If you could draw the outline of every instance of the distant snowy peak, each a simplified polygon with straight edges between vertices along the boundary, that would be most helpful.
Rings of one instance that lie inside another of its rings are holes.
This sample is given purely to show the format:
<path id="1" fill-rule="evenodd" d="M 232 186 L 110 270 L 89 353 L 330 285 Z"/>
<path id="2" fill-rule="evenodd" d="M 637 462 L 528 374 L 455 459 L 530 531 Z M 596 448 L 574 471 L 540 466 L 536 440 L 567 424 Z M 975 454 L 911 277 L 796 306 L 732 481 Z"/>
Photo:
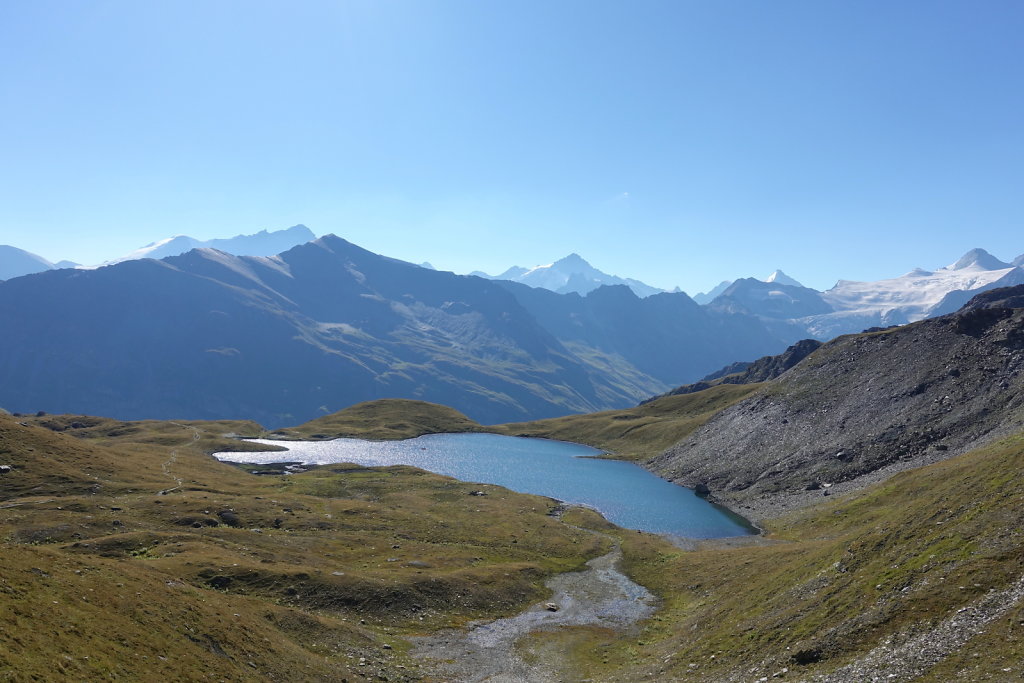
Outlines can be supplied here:
<path id="1" fill-rule="evenodd" d="M 492 279 L 509 280 L 561 293 L 574 293 L 585 294 L 604 285 L 627 285 L 639 298 L 666 291 L 648 285 L 638 280 L 606 274 L 595 268 L 578 254 L 573 253 L 550 264 L 536 266 L 530 269 L 514 266 L 497 276 L 492 276 L 476 271 L 471 274 Z"/>
<path id="2" fill-rule="evenodd" d="M 513 266 L 497 276 L 487 276 L 493 279 L 515 280 L 526 274 L 530 269 L 525 268 L 518 266 Z"/>
<path id="3" fill-rule="evenodd" d="M 706 293 L 701 292 L 692 297 L 694 301 L 701 305 L 704 305 L 709 303 L 727 290 L 734 282 L 733 280 L 724 280 Z"/>
<path id="4" fill-rule="evenodd" d="M 797 287 L 804 287 L 801 283 L 784 273 L 781 269 L 777 269 L 772 274 L 767 277 L 764 281 L 768 283 L 772 283 Z"/>
<path id="5" fill-rule="evenodd" d="M 918 267 L 909 272 L 902 276 L 904 278 L 927 277 L 934 275 L 933 271 L 929 271 Z"/>
<path id="6" fill-rule="evenodd" d="M 1021 271 L 1013 265 L 1003 262 L 982 249 L 972 249 L 951 265 L 932 271 L 916 268 L 900 277 L 869 282 L 861 282 L 841 280 L 822 296 L 839 312 L 871 315 L 884 319 L 907 321 L 912 322 L 926 317 L 948 313 L 958 307 L 953 302 L 991 288 L 1015 283 L 1021 276 Z"/>
<path id="7" fill-rule="evenodd" d="M 983 249 L 976 248 L 969 251 L 954 263 L 941 270 L 949 270 L 956 271 L 968 269 L 992 270 L 1003 270 L 1012 267 L 1012 265 L 1001 261 Z"/>
<path id="8" fill-rule="evenodd" d="M 185 235 L 176 235 L 144 246 L 110 262 L 115 263 L 146 258 L 153 258 L 157 259 L 180 254 L 201 246 L 201 242 Z"/>
<path id="9" fill-rule="evenodd" d="M 140 248 L 120 258 L 108 262 L 102 265 L 109 265 L 126 261 L 147 258 L 160 259 L 185 253 L 193 249 L 210 248 L 240 256 L 272 256 L 315 239 L 314 233 L 305 226 L 300 224 L 287 229 L 269 232 L 265 230 L 249 235 L 240 235 L 230 238 L 220 238 L 203 241 L 184 235 L 178 235 L 155 242 Z"/>
<path id="10" fill-rule="evenodd" d="M 30 252 L 8 245 L 0 245 L 0 281 L 53 269 L 54 265 L 44 258 Z"/>

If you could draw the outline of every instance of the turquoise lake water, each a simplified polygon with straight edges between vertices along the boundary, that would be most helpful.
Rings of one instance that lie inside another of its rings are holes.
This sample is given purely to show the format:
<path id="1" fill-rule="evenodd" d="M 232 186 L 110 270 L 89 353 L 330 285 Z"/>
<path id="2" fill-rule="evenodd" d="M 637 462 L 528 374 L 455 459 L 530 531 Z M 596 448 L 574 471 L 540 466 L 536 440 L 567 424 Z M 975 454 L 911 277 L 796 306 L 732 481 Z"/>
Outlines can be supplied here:
<path id="1" fill-rule="evenodd" d="M 272 462 L 299 461 L 309 464 L 352 463 L 367 466 L 410 465 L 465 481 L 500 485 L 516 491 L 541 495 L 596 508 L 609 520 L 625 528 L 696 538 L 711 538 L 751 534 L 754 530 L 742 518 L 695 495 L 693 491 L 670 483 L 631 463 L 582 457 L 598 455 L 602 452 L 579 444 L 548 440 L 487 434 L 435 434 L 402 441 L 367 441 L 356 439 L 308 442 L 257 440 L 253 442 L 285 446 L 289 452 L 218 453 L 214 456 L 225 461 L 263 464 Z"/>

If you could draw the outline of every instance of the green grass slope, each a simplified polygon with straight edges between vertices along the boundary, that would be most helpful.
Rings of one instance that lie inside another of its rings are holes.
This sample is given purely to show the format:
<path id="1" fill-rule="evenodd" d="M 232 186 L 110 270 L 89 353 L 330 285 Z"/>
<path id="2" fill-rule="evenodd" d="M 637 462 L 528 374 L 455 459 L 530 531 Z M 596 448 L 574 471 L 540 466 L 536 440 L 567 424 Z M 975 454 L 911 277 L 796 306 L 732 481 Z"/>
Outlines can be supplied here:
<path id="1" fill-rule="evenodd" d="M 260 435 L 253 423 L 127 423 L 77 416 L 18 418 L 0 415 L 0 464 L 12 467 L 0 476 L 0 676 L 0 680 L 197 680 L 209 677 L 219 680 L 402 680 L 415 675 L 417 664 L 406 659 L 402 636 L 513 612 L 544 596 L 543 579 L 551 573 L 575 569 L 604 549 L 606 541 L 552 518 L 553 500 L 487 487 L 485 496 L 470 495 L 478 486 L 404 467 L 377 469 L 327 467 L 288 477 L 255 476 L 206 455 L 230 442 L 224 434 Z"/>
<path id="2" fill-rule="evenodd" d="M 1024 660 L 1024 625 L 1019 595 L 1001 592 L 1018 585 L 1024 572 L 1024 435 L 1017 435 L 976 451 L 917 470 L 908 471 L 854 495 L 772 521 L 772 543 L 761 546 L 730 548 L 710 544 L 693 552 L 681 551 L 655 536 L 622 532 L 629 574 L 664 598 L 663 609 L 629 640 L 602 634 L 577 634 L 572 645 L 577 659 L 574 666 L 596 680 L 753 680 L 787 671 L 786 677 L 805 680 L 807 676 L 835 672 L 830 680 L 880 680 L 897 671 L 898 680 L 1004 680 L 1021 675 L 1020 662 Z M 978 634 L 947 622 L 959 615 L 983 615 Z M 909 640 L 915 636 L 929 647 L 917 647 Z M 892 654 L 883 656 L 882 646 L 890 647 Z"/>
<path id="3" fill-rule="evenodd" d="M 743 399 L 762 384 L 723 385 L 692 394 L 663 397 L 630 409 L 610 411 L 494 426 L 494 430 L 504 434 L 555 439 L 580 443 L 603 449 L 617 458 L 640 461 L 649 459 L 687 436 L 721 410 Z"/>
<path id="4" fill-rule="evenodd" d="M 432 433 L 478 432 L 489 430 L 456 410 L 443 405 L 407 399 L 384 399 L 360 403 L 326 416 L 312 420 L 296 427 L 277 430 L 273 434 L 273 438 L 320 439 L 346 437 L 373 440 L 390 440 L 405 439 Z"/>

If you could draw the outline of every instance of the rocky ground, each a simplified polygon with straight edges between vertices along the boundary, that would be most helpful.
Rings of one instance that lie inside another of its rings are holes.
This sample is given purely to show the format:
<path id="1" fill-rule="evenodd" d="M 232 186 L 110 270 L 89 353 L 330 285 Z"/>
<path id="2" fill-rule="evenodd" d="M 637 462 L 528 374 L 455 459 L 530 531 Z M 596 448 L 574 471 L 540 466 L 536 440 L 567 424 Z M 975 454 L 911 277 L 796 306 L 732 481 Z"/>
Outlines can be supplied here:
<path id="1" fill-rule="evenodd" d="M 963 453 L 1024 426 L 1024 309 L 978 309 L 881 332 L 840 338 L 818 349 L 804 361 L 745 400 L 719 413 L 700 429 L 646 465 L 657 474 L 686 486 L 707 485 L 714 499 L 757 521 L 821 500 L 824 496 L 862 488 L 902 470 L 918 467 Z"/>
<path id="2" fill-rule="evenodd" d="M 990 623 L 1006 614 L 1024 598 L 1024 576 L 1008 588 L 998 591 L 994 589 L 980 599 L 957 610 L 955 614 L 937 625 L 924 624 L 914 629 L 908 629 L 888 639 L 865 655 L 836 671 L 808 679 L 816 683 L 846 683 L 850 681 L 908 681 L 918 678 L 985 629 Z M 1006 680 L 1021 680 L 1024 667 L 1003 667 Z"/>
<path id="3" fill-rule="evenodd" d="M 542 683 L 564 679 L 561 670 L 565 662 L 558 652 L 541 652 L 524 659 L 516 644 L 527 635 L 577 626 L 596 626 L 622 630 L 653 614 L 655 610 L 655 597 L 646 589 L 628 578 L 617 568 L 623 553 L 617 544 L 612 552 L 590 561 L 586 571 L 558 575 L 545 583 L 553 591 L 550 598 L 513 617 L 473 624 L 468 629 L 448 631 L 415 640 L 414 655 L 425 660 L 443 680 L 470 683 L 486 681 L 494 683 Z"/>

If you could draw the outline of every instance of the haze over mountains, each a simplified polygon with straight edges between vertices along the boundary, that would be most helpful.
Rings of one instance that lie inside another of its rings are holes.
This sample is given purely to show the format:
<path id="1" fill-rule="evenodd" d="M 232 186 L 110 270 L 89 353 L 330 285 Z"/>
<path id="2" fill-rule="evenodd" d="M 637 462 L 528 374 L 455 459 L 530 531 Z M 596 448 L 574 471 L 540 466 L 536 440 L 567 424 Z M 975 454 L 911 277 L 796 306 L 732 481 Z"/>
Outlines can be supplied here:
<path id="1" fill-rule="evenodd" d="M 1001 261 L 982 249 L 973 249 L 948 266 L 931 271 L 916 268 L 900 277 L 868 282 L 841 280 L 832 288 L 824 292 L 804 287 L 784 274 L 765 281 L 745 278 L 716 286 L 717 295 L 706 305 L 717 310 L 755 315 L 780 335 L 782 329 L 791 329 L 793 333 L 826 341 L 840 335 L 858 332 L 867 328 L 899 325 L 956 311 L 974 295 L 990 289 L 1024 283 L 1024 270 L 1019 265 L 1024 259 L 1017 257 L 1012 264 Z"/>
<path id="2" fill-rule="evenodd" d="M 529 269 L 517 266 L 513 266 L 499 275 L 492 276 L 476 270 L 470 274 L 494 280 L 508 280 L 561 293 L 571 293 L 586 294 L 603 285 L 626 285 L 640 298 L 667 291 L 646 284 L 638 280 L 610 275 L 595 268 L 579 255 L 574 253 L 550 264 L 537 266 Z"/>
<path id="3" fill-rule="evenodd" d="M 661 292 L 635 280 L 606 275 L 575 254 L 547 266 L 509 271 L 513 279 L 460 276 L 373 254 L 332 235 L 309 243 L 310 230 L 302 225 L 285 230 L 207 242 L 221 249 L 199 248 L 158 261 L 151 257 L 184 249 L 198 242 L 185 236 L 157 242 L 106 268 L 55 271 L 52 264 L 14 248 L 1 251 L 12 273 L 40 267 L 45 272 L 0 282 L 0 312 L 10 333 L 0 341 L 0 406 L 19 411 L 88 412 L 122 417 L 251 417 L 272 426 L 307 419 L 352 403 L 383 397 L 419 398 L 448 404 L 483 422 L 511 421 L 628 406 L 679 385 L 695 381 L 727 365 L 778 352 L 807 336 L 822 340 L 871 327 L 900 324 L 955 310 L 972 295 L 990 288 L 1024 282 L 1024 271 L 977 248 L 947 267 L 869 283 L 842 281 L 826 293 L 807 288 L 779 270 L 765 280 L 746 278 L 732 282 L 704 307 L 682 292 Z M 278 256 L 265 255 L 291 242 L 300 242 Z M 260 254 L 246 257 L 225 253 L 225 249 Z M 153 386 L 171 387 L 157 394 L 146 389 Z"/>
<path id="4" fill-rule="evenodd" d="M 299 224 L 286 229 L 270 232 L 264 230 L 252 235 L 240 235 L 230 238 L 219 238 L 203 241 L 184 235 L 175 236 L 148 245 L 104 265 L 142 258 L 160 259 L 185 253 L 193 249 L 210 248 L 240 256 L 273 256 L 296 246 L 316 239 L 316 235 L 304 225 Z"/>
<path id="5" fill-rule="evenodd" d="M 240 235 L 230 238 L 218 238 L 204 241 L 184 235 L 173 236 L 147 245 L 120 257 L 112 258 L 97 266 L 86 266 L 67 260 L 52 263 L 43 257 L 12 246 L 0 245 L 0 281 L 44 271 L 61 268 L 88 267 L 94 268 L 144 258 L 160 259 L 185 253 L 195 248 L 211 248 L 235 255 L 271 256 L 316 238 L 315 234 L 304 225 L 299 224 L 287 229 L 272 231 L 263 230 L 252 235 Z"/>
<path id="6" fill-rule="evenodd" d="M 42 257 L 9 245 L 0 245 L 0 280 L 4 280 L 53 269 L 56 266 Z"/>
<path id="7" fill-rule="evenodd" d="M 763 280 L 748 278 L 722 282 L 707 293 L 695 294 L 691 300 L 720 312 L 755 316 L 777 338 L 790 341 L 808 336 L 822 341 L 869 328 L 901 324 L 956 311 L 975 294 L 988 289 L 1024 283 L 1024 254 L 1007 264 L 982 249 L 973 249 L 952 264 L 931 272 L 917 267 L 902 276 L 869 282 L 838 280 L 835 286 L 823 292 L 806 287 L 779 269 Z M 477 271 L 470 274 L 495 281 L 510 281 L 563 294 L 574 293 L 586 295 L 603 286 L 624 285 L 640 298 L 667 292 L 637 279 L 603 273 L 575 253 L 551 263 L 530 268 L 515 266 L 496 276 Z M 183 235 L 163 239 L 101 265 L 111 265 L 130 260 L 176 256 L 196 248 L 211 248 L 237 256 L 272 256 L 315 239 L 314 233 L 302 224 L 287 229 L 204 241 Z M 56 268 L 83 267 L 69 261 L 55 263 L 15 247 L 0 245 L 0 281 Z M 433 270 L 433 265 L 423 261 L 420 266 Z"/>
<path id="8" fill-rule="evenodd" d="M 98 269 L 49 271 L 0 283 L 0 315 L 10 331 L 0 339 L 0 406 L 17 411 L 83 412 L 129 418 L 210 418 L 244 415 L 273 427 L 306 419 L 361 401 L 386 397 L 418 398 L 447 404 L 487 423 L 627 406 L 740 358 L 754 358 L 783 349 L 794 339 L 780 338 L 754 317 L 701 308 L 683 293 L 664 293 L 641 299 L 624 285 L 601 287 L 584 297 L 427 269 L 369 252 L 335 236 L 327 236 L 272 257 L 235 256 L 207 248 L 160 260 L 133 260 Z"/>

